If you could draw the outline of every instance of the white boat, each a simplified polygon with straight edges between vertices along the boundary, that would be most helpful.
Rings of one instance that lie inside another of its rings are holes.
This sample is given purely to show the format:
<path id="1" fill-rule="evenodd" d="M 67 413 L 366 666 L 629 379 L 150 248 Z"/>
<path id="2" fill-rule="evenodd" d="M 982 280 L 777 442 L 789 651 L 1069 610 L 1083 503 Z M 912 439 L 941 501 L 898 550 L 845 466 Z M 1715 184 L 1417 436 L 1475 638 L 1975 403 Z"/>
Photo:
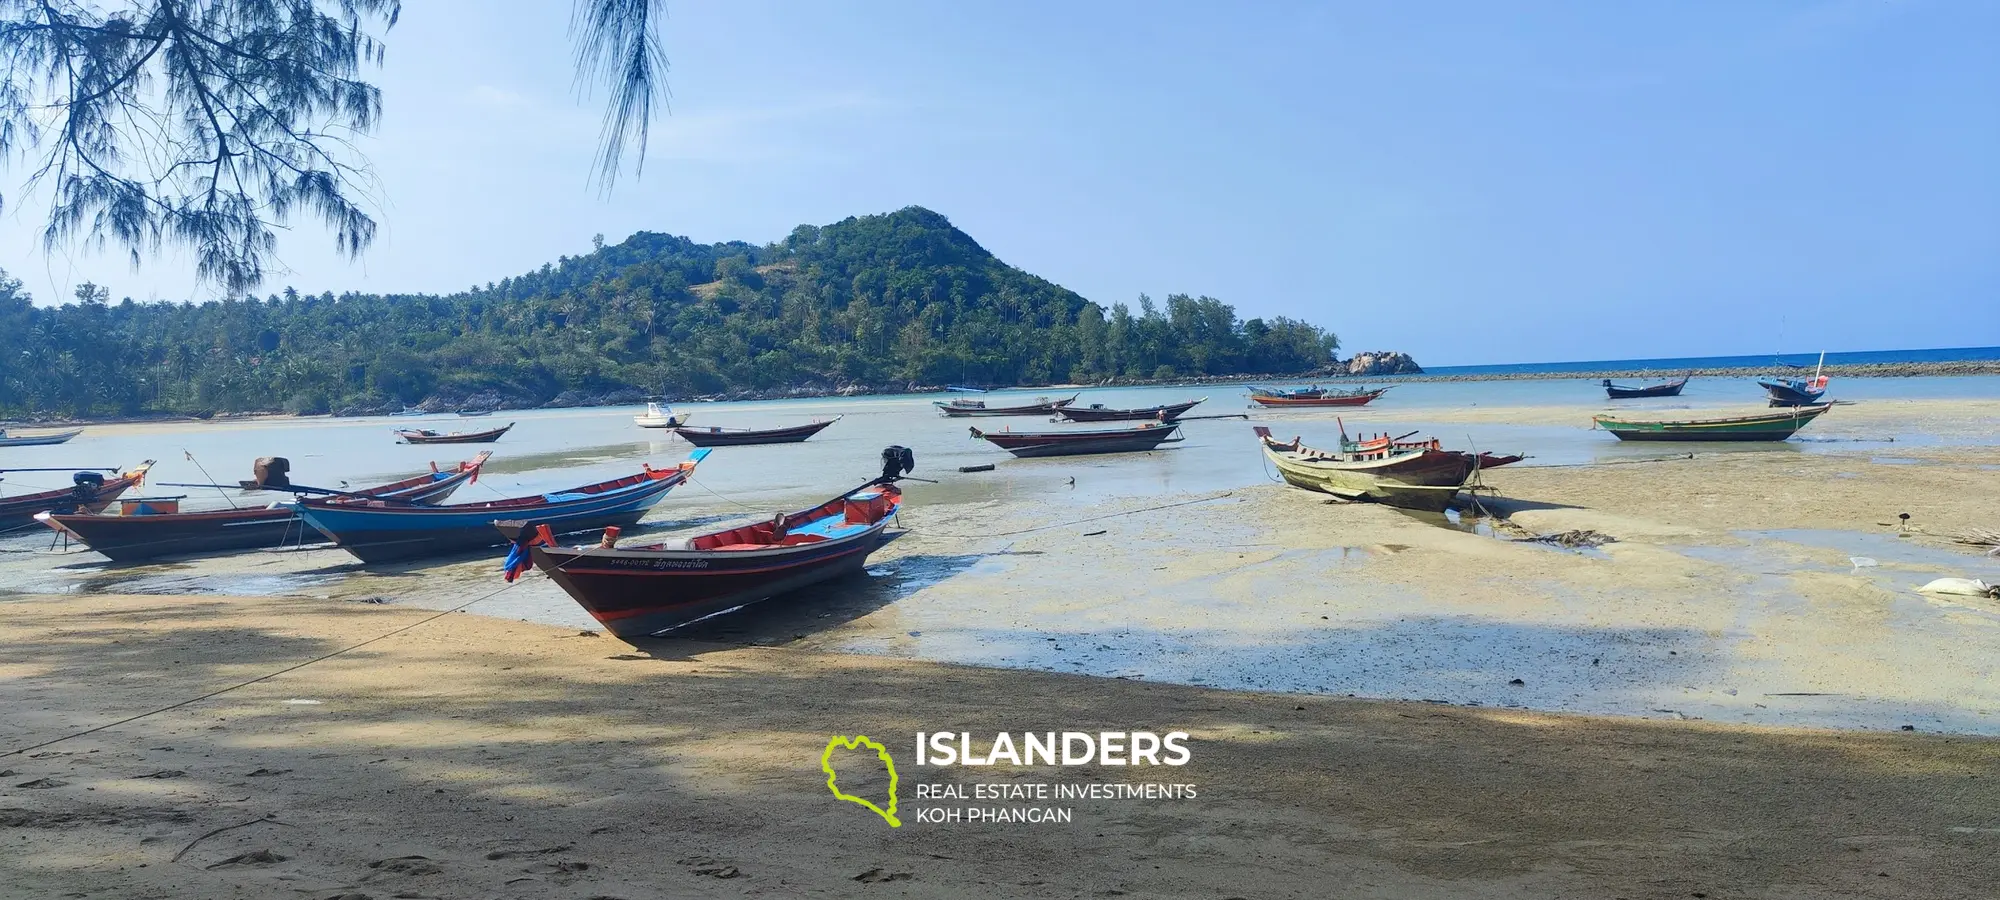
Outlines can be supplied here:
<path id="1" fill-rule="evenodd" d="M 0 447 L 53 445 L 63 443 L 77 436 L 83 429 L 79 428 L 58 432 L 36 435 L 8 436 L 4 428 L 0 428 Z"/>
<path id="2" fill-rule="evenodd" d="M 646 414 L 634 417 L 635 424 L 643 428 L 670 428 L 685 425 L 692 416 L 674 413 L 670 407 L 656 402 L 648 402 Z"/>

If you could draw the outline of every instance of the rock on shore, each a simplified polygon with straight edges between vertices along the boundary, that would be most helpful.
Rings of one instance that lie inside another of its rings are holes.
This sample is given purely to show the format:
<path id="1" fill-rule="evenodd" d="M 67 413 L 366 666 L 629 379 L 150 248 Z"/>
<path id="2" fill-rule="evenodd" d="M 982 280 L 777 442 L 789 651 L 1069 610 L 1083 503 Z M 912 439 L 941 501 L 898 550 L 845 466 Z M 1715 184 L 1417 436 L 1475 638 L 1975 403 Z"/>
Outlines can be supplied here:
<path id="1" fill-rule="evenodd" d="M 1408 353 L 1390 351 L 1370 351 L 1356 354 L 1344 363 L 1336 360 L 1333 367 L 1335 374 L 1368 376 L 1421 374 L 1423 370 Z"/>

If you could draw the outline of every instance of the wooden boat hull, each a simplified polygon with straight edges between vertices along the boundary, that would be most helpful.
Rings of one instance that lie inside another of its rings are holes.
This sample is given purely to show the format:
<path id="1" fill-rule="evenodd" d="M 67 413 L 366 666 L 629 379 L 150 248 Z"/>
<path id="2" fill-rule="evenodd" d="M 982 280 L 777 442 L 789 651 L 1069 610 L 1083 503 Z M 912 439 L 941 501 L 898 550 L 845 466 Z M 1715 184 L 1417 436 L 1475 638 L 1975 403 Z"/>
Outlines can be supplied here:
<path id="1" fill-rule="evenodd" d="M 1423 450 L 1384 460 L 1356 463 L 1310 460 L 1299 454 L 1276 450 L 1266 444 L 1264 451 L 1287 484 L 1353 501 L 1376 502 L 1407 509 L 1436 512 L 1446 509 L 1473 470 L 1471 456 L 1449 451 Z"/>
<path id="2" fill-rule="evenodd" d="M 1176 424 L 1110 431 L 1045 432 L 1041 433 L 1007 432 L 983 432 L 977 428 L 969 429 L 974 437 L 983 439 L 1020 458 L 1034 458 L 1150 451 L 1158 448 L 1160 444 L 1181 440 L 1174 436 L 1178 430 Z"/>
<path id="3" fill-rule="evenodd" d="M 1770 406 L 1781 407 L 1812 406 L 1818 404 L 1825 393 L 1824 389 L 1815 391 L 1781 383 L 1761 381 L 1757 383 L 1766 389 Z"/>
<path id="4" fill-rule="evenodd" d="M 1109 408 L 1068 406 L 1057 410 L 1057 415 L 1066 420 L 1076 422 L 1131 421 L 1155 421 L 1172 422 L 1206 399 L 1202 398 L 1193 401 L 1146 408 L 1113 409 Z"/>
<path id="5" fill-rule="evenodd" d="M 1829 410 L 1830 406 L 1799 407 L 1793 412 L 1769 415 L 1697 420 L 1646 422 L 1626 422 L 1603 416 L 1595 417 L 1594 423 L 1620 440 L 1632 441 L 1679 442 L 1779 442 L 1788 439 L 1798 431 Z"/>
<path id="6" fill-rule="evenodd" d="M 1677 381 L 1656 385 L 1641 387 L 1632 387 L 1616 385 L 1607 380 L 1603 383 L 1609 399 L 1634 399 L 1679 396 L 1689 379 L 1684 378 Z"/>
<path id="7" fill-rule="evenodd" d="M 39 517 L 47 526 L 80 541 L 94 551 L 114 561 L 128 563 L 164 558 L 214 555 L 319 542 L 324 540 L 290 505 L 272 507 L 142 515 L 51 514 Z M 456 472 L 440 472 L 355 492 L 366 496 L 387 497 L 411 503 L 440 503 L 477 475 L 479 464 L 465 464 Z"/>
<path id="8" fill-rule="evenodd" d="M 649 470 L 639 475 L 556 493 L 483 503 L 422 507 L 335 503 L 323 500 L 306 500 L 293 504 L 305 521 L 342 549 L 366 563 L 384 563 L 471 551 L 501 543 L 492 523 L 504 519 L 527 519 L 550 526 L 557 535 L 638 523 L 671 489 L 685 481 L 706 451 L 697 451 L 690 461 L 673 470 Z"/>
<path id="9" fill-rule="evenodd" d="M 1345 407 L 1363 406 L 1382 396 L 1389 388 L 1380 389 L 1352 394 L 1328 394 L 1318 397 L 1284 397 L 1253 395 L 1249 399 L 1262 406 L 1276 408 Z"/>
<path id="10" fill-rule="evenodd" d="M 445 434 L 425 434 L 419 431 L 404 430 L 396 432 L 401 442 L 408 444 L 474 444 L 495 442 L 512 428 L 515 423 L 510 423 L 502 427 L 480 432 Z"/>
<path id="11" fill-rule="evenodd" d="M 0 437 L 0 447 L 46 446 L 63 444 L 82 433 L 82 427 L 65 431 L 39 435 L 32 435 L 13 437 Z"/>
<path id="12" fill-rule="evenodd" d="M 946 417 L 988 417 L 1049 415 L 1076 402 L 1078 395 L 1073 395 L 1069 398 L 1052 401 L 1046 401 L 1014 407 L 982 407 L 956 406 L 947 402 L 937 401 L 933 403 Z"/>
<path id="13" fill-rule="evenodd" d="M 142 482 L 152 463 L 148 461 L 131 472 L 120 474 L 91 489 L 73 488 L 0 498 L 0 535 L 37 525 L 37 515 L 45 512 L 70 513 L 96 513 L 102 511 L 129 489 Z"/>
<path id="14" fill-rule="evenodd" d="M 770 523 L 756 523 L 679 542 L 638 548 L 561 548 L 541 546 L 528 547 L 534 563 L 612 633 L 627 640 L 652 635 L 708 616 L 861 571 L 869 555 L 885 542 L 885 529 L 900 503 L 900 492 L 887 485 L 871 487 L 787 517 L 809 532 L 822 525 L 842 530 L 829 540 L 825 533 L 774 538 Z M 502 534 L 518 535 L 528 522 L 509 522 L 499 525 Z M 786 540 L 801 541 L 795 544 L 768 543 Z"/>
<path id="15" fill-rule="evenodd" d="M 830 420 L 805 425 L 774 429 L 724 429 L 720 428 L 698 429 L 679 427 L 673 429 L 675 433 L 697 447 L 738 446 L 803 442 L 838 421 L 842 417 L 837 416 Z"/>

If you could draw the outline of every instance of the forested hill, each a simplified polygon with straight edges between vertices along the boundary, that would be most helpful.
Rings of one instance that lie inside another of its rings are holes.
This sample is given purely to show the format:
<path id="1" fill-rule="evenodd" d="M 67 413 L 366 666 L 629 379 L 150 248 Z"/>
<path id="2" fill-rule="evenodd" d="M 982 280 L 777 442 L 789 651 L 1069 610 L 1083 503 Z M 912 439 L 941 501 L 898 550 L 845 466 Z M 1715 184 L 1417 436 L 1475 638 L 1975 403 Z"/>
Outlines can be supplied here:
<path id="1" fill-rule="evenodd" d="M 1058 285 L 1004 264 L 937 213 L 915 207 L 820 227 L 802 226 L 776 244 L 702 243 L 650 232 L 522 275 L 448 296 L 284 293 L 269 298 L 174 304 L 112 302 L 101 288 L 85 284 L 74 303 L 35 308 L 15 281 L 0 274 L 0 412 L 14 416 L 379 409 L 417 403 L 527 406 L 646 395 L 673 397 L 796 388 L 883 390 L 954 383 L 1041 384 L 1110 378 L 1301 372 L 1326 364 L 1337 339 L 1312 325 L 1287 319 L 1239 321 L 1230 305 L 1208 297 L 1169 296 L 1161 308 L 1142 296 L 1138 311 L 1117 303 L 1107 310 Z"/>

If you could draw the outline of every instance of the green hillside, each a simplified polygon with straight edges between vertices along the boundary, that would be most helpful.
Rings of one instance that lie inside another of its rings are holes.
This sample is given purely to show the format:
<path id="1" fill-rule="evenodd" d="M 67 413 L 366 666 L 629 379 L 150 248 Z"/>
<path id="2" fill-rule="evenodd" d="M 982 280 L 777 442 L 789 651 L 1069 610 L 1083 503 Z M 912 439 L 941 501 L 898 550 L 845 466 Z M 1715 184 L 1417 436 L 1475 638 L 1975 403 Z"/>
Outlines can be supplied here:
<path id="1" fill-rule="evenodd" d="M 1067 289 L 1003 263 L 937 213 L 915 207 L 823 226 L 802 226 L 774 245 L 698 244 L 685 238 L 645 232 L 519 276 L 451 295 L 302 294 L 290 289 L 269 298 L 181 304 L 110 303 L 102 289 L 85 284 L 74 303 L 35 308 L 14 280 L 0 273 L 0 411 L 11 416 L 276 411 L 307 413 L 392 407 L 421 402 L 517 406 L 789 390 L 896 390 L 953 383 L 1011 384 L 1304 371 L 1325 364 L 1337 343 L 1332 333 L 1289 319 L 1239 321 L 1230 306 L 1212 298 L 1172 295 L 1160 307 L 1143 297 L 1136 312 L 1119 303 L 1106 310 Z"/>

